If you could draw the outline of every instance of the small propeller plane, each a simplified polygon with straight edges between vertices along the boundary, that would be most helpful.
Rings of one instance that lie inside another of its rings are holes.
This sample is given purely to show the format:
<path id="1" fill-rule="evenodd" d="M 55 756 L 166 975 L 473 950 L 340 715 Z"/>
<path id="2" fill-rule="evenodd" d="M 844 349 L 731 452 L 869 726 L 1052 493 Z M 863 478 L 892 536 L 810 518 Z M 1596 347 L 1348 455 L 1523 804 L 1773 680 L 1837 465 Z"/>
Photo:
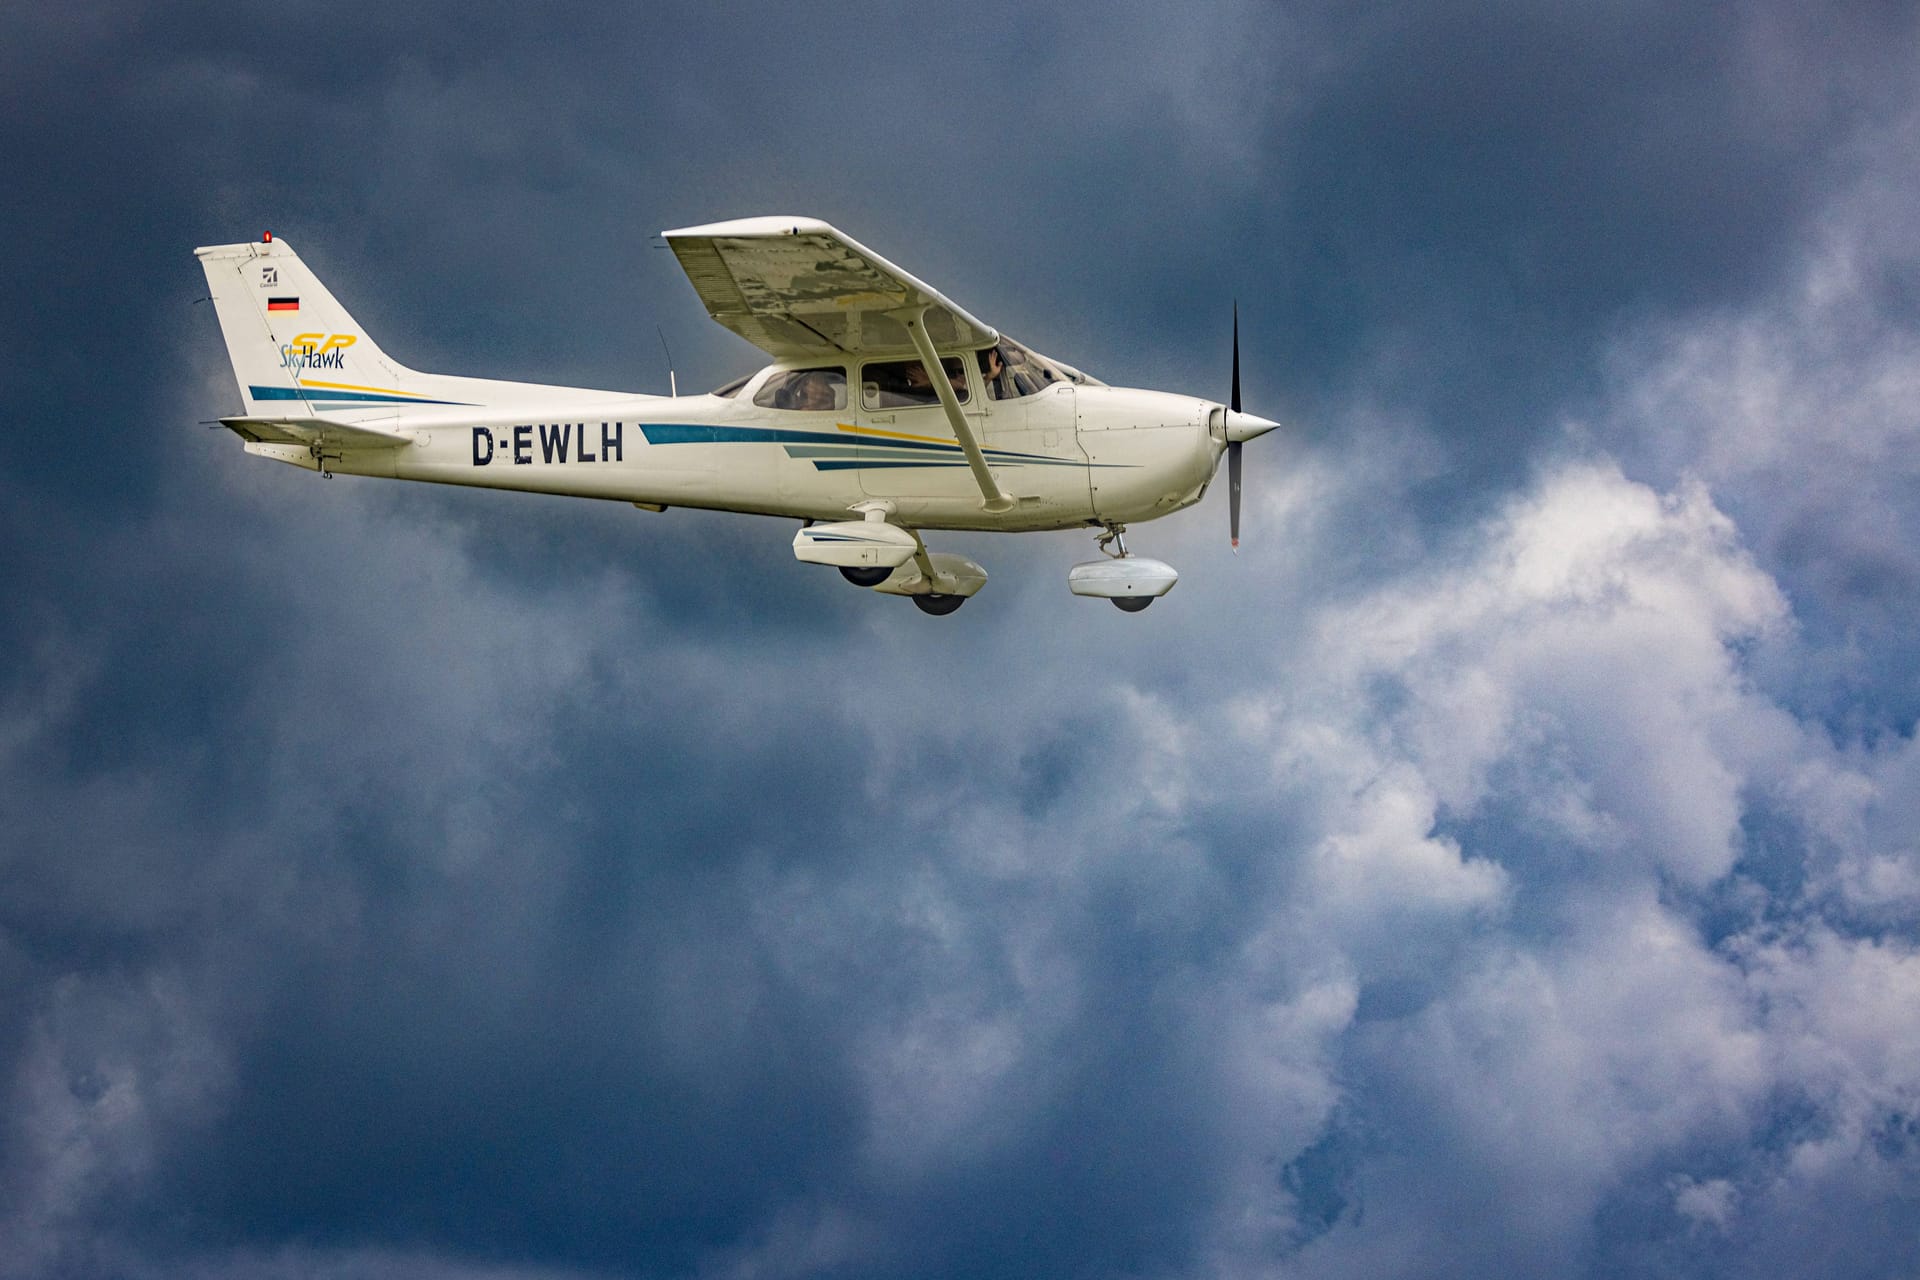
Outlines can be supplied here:
<path id="1" fill-rule="evenodd" d="M 1128 553 L 1125 529 L 1199 502 L 1224 454 L 1229 460 L 1230 534 L 1238 547 L 1242 443 L 1279 425 L 1240 410 L 1237 315 L 1229 402 L 1111 386 L 1014 341 L 921 281 L 822 221 L 765 216 L 663 232 L 712 318 L 770 355 L 774 363 L 705 395 L 657 396 L 420 373 L 395 362 L 349 315 L 283 239 L 198 248 L 246 412 L 219 420 L 254 454 L 318 471 L 620 500 L 651 511 L 688 507 L 800 519 L 792 549 L 799 561 L 836 567 L 852 584 L 911 599 L 927 614 L 950 614 L 984 585 L 987 572 L 965 556 L 928 550 L 923 532 L 1097 529 L 1101 558 L 1071 568 L 1069 590 L 1137 612 L 1171 589 L 1179 576 L 1169 564 Z"/>

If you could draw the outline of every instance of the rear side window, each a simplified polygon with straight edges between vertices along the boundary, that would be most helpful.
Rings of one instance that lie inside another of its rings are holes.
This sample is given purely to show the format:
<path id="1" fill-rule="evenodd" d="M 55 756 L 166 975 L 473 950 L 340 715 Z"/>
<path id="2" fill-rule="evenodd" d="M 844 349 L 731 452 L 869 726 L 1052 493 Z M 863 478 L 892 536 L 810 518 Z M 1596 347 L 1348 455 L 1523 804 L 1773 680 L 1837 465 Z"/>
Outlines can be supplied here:
<path id="1" fill-rule="evenodd" d="M 842 411 L 848 406 L 845 371 L 837 367 L 777 371 L 769 377 L 755 393 L 753 403 L 759 407 L 801 411 Z"/>

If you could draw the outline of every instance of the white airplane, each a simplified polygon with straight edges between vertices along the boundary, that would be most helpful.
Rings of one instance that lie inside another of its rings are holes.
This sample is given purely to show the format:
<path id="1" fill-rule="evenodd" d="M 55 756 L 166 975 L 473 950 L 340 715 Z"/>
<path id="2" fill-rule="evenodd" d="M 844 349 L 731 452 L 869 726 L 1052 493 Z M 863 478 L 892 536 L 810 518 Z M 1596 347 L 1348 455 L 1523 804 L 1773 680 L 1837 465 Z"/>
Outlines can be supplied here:
<path id="1" fill-rule="evenodd" d="M 1230 402 L 1113 387 L 1018 344 L 908 273 L 817 219 L 766 216 L 663 232 L 713 319 L 771 355 L 775 363 L 708 394 L 667 397 L 419 373 L 388 357 L 282 240 L 198 248 L 246 411 L 219 421 L 244 439 L 247 452 L 313 470 L 627 501 L 649 511 L 689 507 L 801 519 L 793 550 L 800 561 L 836 567 L 853 584 L 911 598 L 927 614 L 950 614 L 985 584 L 986 571 L 961 555 L 928 551 L 924 530 L 1030 531 L 1096 527 L 1103 558 L 1072 567 L 1069 589 L 1137 612 L 1174 587 L 1173 567 L 1126 551 L 1125 528 L 1192 505 L 1202 497 L 1224 453 L 1229 459 L 1230 533 L 1238 546 L 1241 443 L 1279 425 L 1240 410 L 1236 317 Z"/>

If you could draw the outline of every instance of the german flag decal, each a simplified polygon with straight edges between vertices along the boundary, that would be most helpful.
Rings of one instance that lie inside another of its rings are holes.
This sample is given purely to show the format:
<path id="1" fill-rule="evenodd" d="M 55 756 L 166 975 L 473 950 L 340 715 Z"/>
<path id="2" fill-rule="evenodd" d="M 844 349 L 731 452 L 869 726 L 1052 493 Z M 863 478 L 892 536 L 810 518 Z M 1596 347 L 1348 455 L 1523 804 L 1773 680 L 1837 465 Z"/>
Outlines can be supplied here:
<path id="1" fill-rule="evenodd" d="M 299 311 L 299 299 L 295 297 L 270 297 L 267 301 L 267 311 Z"/>

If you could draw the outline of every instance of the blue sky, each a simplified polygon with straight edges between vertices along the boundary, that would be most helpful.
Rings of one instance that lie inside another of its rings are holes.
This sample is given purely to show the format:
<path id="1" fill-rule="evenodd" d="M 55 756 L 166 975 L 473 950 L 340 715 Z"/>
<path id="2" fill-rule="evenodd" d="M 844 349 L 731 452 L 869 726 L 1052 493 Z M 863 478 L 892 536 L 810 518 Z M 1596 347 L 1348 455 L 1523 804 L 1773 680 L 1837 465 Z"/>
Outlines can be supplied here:
<path id="1" fill-rule="evenodd" d="M 250 7 L 103 3 L 0 15 L 1 333 L 12 428 L 0 436 L 0 639 L 0 1275 L 199 1277 L 1893 1275 L 1920 1268 L 1920 450 L 1920 24 L 1911 5 L 1436 4 L 975 7 L 950 17 L 876 5 Z M 1221 395 L 1238 300 L 1248 407 L 1289 425 L 1249 447 L 1245 543 L 1230 556 L 1220 498 L 1129 535 L 1183 572 L 1175 594 L 1136 617 L 1067 594 L 1084 534 L 949 538 L 993 575 L 969 607 L 941 621 L 793 562 L 782 522 L 315 476 L 246 457 L 210 420 L 238 404 L 192 247 L 280 233 L 397 358 L 439 371 L 664 391 L 659 325 L 686 387 L 718 385 L 761 360 L 705 317 L 657 230 L 774 211 L 825 217 L 1020 339 L 1115 383 Z"/>

